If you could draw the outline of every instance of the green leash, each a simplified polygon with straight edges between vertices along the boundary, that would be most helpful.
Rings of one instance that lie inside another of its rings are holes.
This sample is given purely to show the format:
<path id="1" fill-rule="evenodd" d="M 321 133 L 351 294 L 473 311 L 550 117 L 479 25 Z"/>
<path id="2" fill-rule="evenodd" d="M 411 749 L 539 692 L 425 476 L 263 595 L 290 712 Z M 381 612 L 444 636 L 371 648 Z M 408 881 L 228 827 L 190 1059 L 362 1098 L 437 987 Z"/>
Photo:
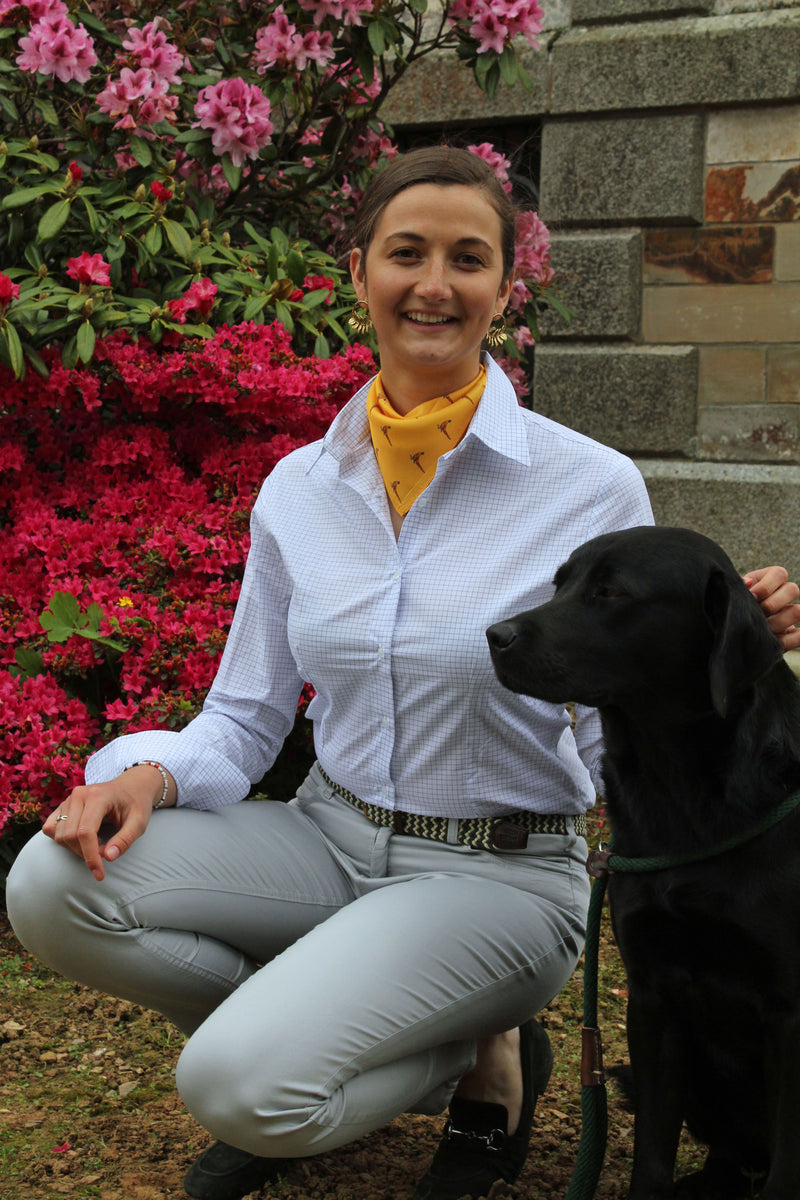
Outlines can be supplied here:
<path id="1" fill-rule="evenodd" d="M 576 1164 L 565 1200 L 592 1200 L 596 1192 L 605 1157 L 608 1130 L 607 1099 L 603 1066 L 601 1033 L 598 1027 L 598 979 L 600 923 L 609 872 L 649 872 L 688 864 L 719 856 L 751 840 L 776 825 L 800 805 L 800 789 L 787 798 L 756 825 L 745 832 L 731 837 L 712 850 L 677 856 L 659 856 L 632 858 L 614 855 L 610 847 L 591 851 L 586 868 L 594 878 L 588 912 L 584 964 L 581 1094 L 582 1130 Z"/>

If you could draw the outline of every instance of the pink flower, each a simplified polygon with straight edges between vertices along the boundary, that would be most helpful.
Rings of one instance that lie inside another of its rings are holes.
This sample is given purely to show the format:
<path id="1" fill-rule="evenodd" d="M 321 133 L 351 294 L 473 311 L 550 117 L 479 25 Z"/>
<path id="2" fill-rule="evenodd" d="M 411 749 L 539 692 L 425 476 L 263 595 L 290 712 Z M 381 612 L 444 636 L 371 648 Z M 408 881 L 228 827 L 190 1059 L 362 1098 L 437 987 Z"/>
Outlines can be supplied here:
<path id="1" fill-rule="evenodd" d="M 13 282 L 9 277 L 0 271 L 0 312 L 3 312 L 11 302 L 19 296 L 20 286 Z"/>
<path id="2" fill-rule="evenodd" d="M 523 211 L 517 216 L 516 235 L 515 272 L 519 279 L 532 279 L 538 282 L 548 282 L 552 274 L 549 264 L 550 236 L 548 229 L 534 211 Z"/>
<path id="3" fill-rule="evenodd" d="M 100 111 L 118 119 L 114 128 L 123 128 L 138 133 L 143 132 L 143 127 L 152 125 L 164 120 L 173 121 L 179 97 L 168 95 L 169 83 L 144 66 L 134 71 L 124 66 L 118 79 L 108 81 L 106 88 L 97 95 L 97 105 Z"/>
<path id="4" fill-rule="evenodd" d="M 270 103 L 258 87 L 236 77 L 202 89 L 194 106 L 198 120 L 193 124 L 212 131 L 212 146 L 218 156 L 228 153 L 235 167 L 241 166 L 245 158 L 256 159 L 261 149 L 269 143 L 273 130 L 273 125 L 270 119 Z"/>
<path id="5" fill-rule="evenodd" d="M 82 179 L 83 175 L 82 167 L 75 161 L 71 161 L 68 166 L 68 171 L 72 178 L 75 184 L 79 183 Z"/>
<path id="6" fill-rule="evenodd" d="M 512 184 L 509 178 L 510 161 L 501 153 L 495 150 L 491 143 L 485 142 L 484 143 L 468 145 L 467 149 L 485 161 L 491 168 L 506 192 L 511 192 Z"/>
<path id="7" fill-rule="evenodd" d="M 498 54 L 502 52 L 506 44 L 518 36 L 524 36 L 533 48 L 539 48 L 535 36 L 541 30 L 543 15 L 538 0 L 455 0 L 450 8 L 449 19 L 457 24 L 467 27 L 469 36 L 478 42 L 477 52 L 483 54 L 490 50 Z"/>
<path id="8" fill-rule="evenodd" d="M 314 25 L 320 25 L 326 17 L 330 17 L 338 24 L 357 26 L 362 24 L 362 14 L 373 11 L 374 5 L 374 0 L 299 0 L 300 6 L 304 11 L 312 13 Z"/>
<path id="9" fill-rule="evenodd" d="M 64 83 L 74 80 L 83 84 L 89 80 L 91 68 L 98 63 L 93 40 L 82 25 L 75 26 L 66 16 L 58 14 L 44 17 L 31 27 L 29 34 L 20 39 L 19 46 L 22 51 L 15 60 L 20 68 L 29 72 L 55 76 Z"/>
<path id="10" fill-rule="evenodd" d="M 110 286 L 110 269 L 109 264 L 105 262 L 100 254 L 89 255 L 86 251 L 79 256 L 68 259 L 67 276 L 85 285 L 95 283 L 105 286 Z"/>
<path id="11" fill-rule="evenodd" d="M 32 22 L 36 22 L 47 16 L 68 16 L 68 6 L 61 0 L 0 0 L 0 25 L 4 24 L 7 15 L 14 9 L 17 23 L 21 23 L 22 17 L 26 15 Z"/>
<path id="12" fill-rule="evenodd" d="M 140 66 L 149 69 L 154 75 L 170 84 L 180 84 L 180 75 L 176 72 L 184 66 L 184 57 L 178 48 L 168 41 L 166 35 L 159 27 L 163 22 L 163 18 L 157 16 L 154 20 L 148 23 L 142 29 L 130 28 L 122 46 L 138 58 Z"/>
<path id="13" fill-rule="evenodd" d="M 184 297 L 188 310 L 198 309 L 202 316 L 207 316 L 214 304 L 214 298 L 218 291 L 218 285 L 207 278 L 201 278 L 190 285 Z"/>

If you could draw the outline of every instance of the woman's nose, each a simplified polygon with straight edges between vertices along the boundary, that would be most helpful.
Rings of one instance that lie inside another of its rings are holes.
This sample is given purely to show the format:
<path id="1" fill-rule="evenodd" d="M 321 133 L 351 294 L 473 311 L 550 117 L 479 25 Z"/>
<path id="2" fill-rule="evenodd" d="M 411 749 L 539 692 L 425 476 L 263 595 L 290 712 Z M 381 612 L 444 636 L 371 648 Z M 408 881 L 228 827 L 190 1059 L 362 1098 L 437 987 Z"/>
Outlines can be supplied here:
<path id="1" fill-rule="evenodd" d="M 417 281 L 416 288 L 419 295 L 429 299 L 444 299 L 449 297 L 451 290 L 449 282 L 446 263 L 435 258 L 431 258 L 427 261 L 421 274 Z"/>

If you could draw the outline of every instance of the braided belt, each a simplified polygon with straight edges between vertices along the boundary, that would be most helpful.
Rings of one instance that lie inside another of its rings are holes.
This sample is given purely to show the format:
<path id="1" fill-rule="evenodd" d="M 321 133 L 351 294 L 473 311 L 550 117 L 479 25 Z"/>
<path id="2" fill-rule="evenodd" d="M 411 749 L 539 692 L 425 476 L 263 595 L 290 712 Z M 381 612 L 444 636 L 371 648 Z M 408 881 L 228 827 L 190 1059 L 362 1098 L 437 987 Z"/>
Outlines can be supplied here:
<path id="1" fill-rule="evenodd" d="M 569 821 L 577 835 L 585 838 L 587 834 L 585 815 L 542 814 L 525 811 L 519 811 L 500 817 L 461 818 L 457 821 L 457 844 L 485 850 L 499 849 L 504 850 L 525 848 L 529 834 L 550 834 L 563 835 L 570 832 Z M 339 796 L 358 809 L 374 824 L 391 827 L 396 833 L 447 843 L 450 824 L 450 818 L 407 813 L 389 810 L 363 801 L 351 792 L 337 784 L 317 764 L 325 783 Z"/>

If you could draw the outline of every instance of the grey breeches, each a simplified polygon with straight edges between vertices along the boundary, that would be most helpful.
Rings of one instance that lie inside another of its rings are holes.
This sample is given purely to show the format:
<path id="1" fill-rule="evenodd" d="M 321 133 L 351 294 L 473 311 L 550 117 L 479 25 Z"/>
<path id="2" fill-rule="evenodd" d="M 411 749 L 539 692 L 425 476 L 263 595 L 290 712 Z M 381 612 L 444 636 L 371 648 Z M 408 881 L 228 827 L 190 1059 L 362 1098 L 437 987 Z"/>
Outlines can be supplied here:
<path id="1" fill-rule="evenodd" d="M 487 852 L 395 834 L 373 824 L 327 787 L 315 767 L 291 803 L 245 802 L 213 812 L 168 809 L 155 813 L 145 834 L 96 881 L 80 859 L 40 833 L 22 850 L 8 880 L 7 903 L 13 926 L 22 943 L 46 964 L 71 979 L 161 1011 L 189 1037 L 178 1064 L 177 1085 L 191 1113 L 218 1138 L 265 1157 L 303 1156 L 333 1149 L 384 1124 L 403 1111 L 442 1112 L 458 1080 L 474 1063 L 476 1038 L 514 1027 L 536 1013 L 561 989 L 577 963 L 582 947 L 589 890 L 584 864 L 587 844 L 575 834 L 530 836 L 525 851 Z"/>

